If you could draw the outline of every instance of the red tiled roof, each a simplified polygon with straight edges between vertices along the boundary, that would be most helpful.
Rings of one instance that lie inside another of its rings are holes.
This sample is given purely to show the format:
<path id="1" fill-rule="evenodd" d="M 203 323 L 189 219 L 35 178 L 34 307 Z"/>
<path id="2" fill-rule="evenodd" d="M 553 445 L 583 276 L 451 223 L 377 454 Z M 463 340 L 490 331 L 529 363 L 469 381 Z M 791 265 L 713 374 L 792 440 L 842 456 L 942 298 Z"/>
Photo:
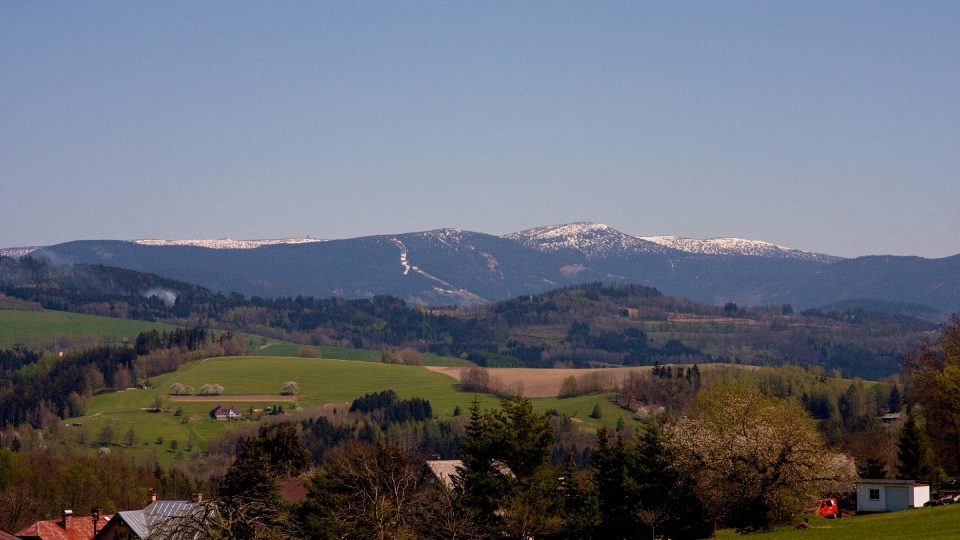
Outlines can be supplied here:
<path id="1" fill-rule="evenodd" d="M 60 519 L 41 521 L 36 522 L 15 533 L 17 537 L 37 538 L 44 540 L 91 540 L 94 536 L 92 516 L 69 516 L 68 521 L 68 526 L 65 530 L 60 524 Z M 100 516 L 97 531 L 103 530 L 112 515 Z"/>
<path id="2" fill-rule="evenodd" d="M 308 493 L 308 489 L 304 481 L 298 478 L 287 478 L 279 481 L 279 485 L 282 496 L 288 501 L 293 503 L 298 504 L 307 498 Z"/>

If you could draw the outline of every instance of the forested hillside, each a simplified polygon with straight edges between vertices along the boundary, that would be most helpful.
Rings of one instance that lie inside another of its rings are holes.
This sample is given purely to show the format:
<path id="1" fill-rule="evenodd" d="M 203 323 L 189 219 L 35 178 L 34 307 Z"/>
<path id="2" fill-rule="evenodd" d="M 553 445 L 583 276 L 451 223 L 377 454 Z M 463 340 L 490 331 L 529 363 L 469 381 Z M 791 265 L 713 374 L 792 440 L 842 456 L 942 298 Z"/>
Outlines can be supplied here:
<path id="1" fill-rule="evenodd" d="M 722 307 L 706 305 L 661 294 L 657 289 L 633 285 L 585 284 L 470 308 L 429 308 L 387 296 L 357 299 L 299 297 L 270 299 L 212 292 L 206 288 L 142 273 L 96 265 L 56 266 L 41 260 L 0 258 L 0 293 L 48 308 L 242 331 L 314 345 L 336 345 L 363 348 L 413 348 L 421 351 L 466 358 L 482 366 L 574 367 L 665 363 L 728 362 L 762 365 L 820 365 L 851 376 L 882 377 L 896 372 L 900 356 L 936 329 L 934 324 L 903 314 L 889 314 L 852 305 L 823 310 L 796 311 L 789 304 L 749 309 L 729 303 Z"/>

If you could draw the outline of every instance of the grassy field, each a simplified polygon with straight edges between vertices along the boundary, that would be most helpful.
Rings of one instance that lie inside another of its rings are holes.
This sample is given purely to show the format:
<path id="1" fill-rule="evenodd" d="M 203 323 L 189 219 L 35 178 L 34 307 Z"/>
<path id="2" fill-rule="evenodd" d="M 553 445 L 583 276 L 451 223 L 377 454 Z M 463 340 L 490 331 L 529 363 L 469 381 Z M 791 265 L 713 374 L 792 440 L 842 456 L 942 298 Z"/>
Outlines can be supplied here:
<path id="1" fill-rule="evenodd" d="M 246 413 L 251 409 L 279 403 L 267 399 L 261 402 L 231 401 L 230 395 L 278 395 L 284 383 L 291 380 L 298 382 L 300 390 L 296 405 L 301 408 L 334 403 L 347 403 L 365 393 L 393 389 L 402 397 L 422 397 L 430 401 L 437 416 L 450 416 L 458 405 L 465 415 L 476 394 L 460 392 L 454 379 L 418 366 L 405 366 L 347 360 L 286 357 L 229 357 L 209 359 L 185 364 L 175 372 L 153 377 L 153 389 L 106 393 L 93 397 L 85 416 L 69 420 L 67 424 L 81 424 L 67 429 L 84 429 L 94 440 L 103 428 L 109 425 L 117 441 L 125 442 L 125 434 L 133 428 L 136 444 L 125 451 L 141 453 L 157 452 L 162 461 L 169 462 L 175 454 L 169 451 L 169 441 L 177 440 L 181 449 L 187 441 L 204 450 L 209 440 L 242 422 L 223 423 L 209 419 L 208 412 L 218 404 L 236 406 Z M 536 409 L 542 411 L 553 409 L 576 417 L 576 421 L 589 428 L 605 425 L 613 427 L 621 417 L 628 423 L 634 422 L 630 414 L 615 405 L 604 395 L 589 395 L 569 399 L 547 398 L 533 400 Z M 175 381 L 198 389 L 205 383 L 221 384 L 226 390 L 217 403 L 199 403 L 171 402 L 168 394 L 170 385 Z M 495 408 L 500 401 L 493 396 L 476 395 L 484 408 Z M 157 397 L 164 401 L 169 412 L 155 413 L 149 411 Z M 588 417 L 597 403 L 603 414 L 600 420 Z M 294 405 L 286 403 L 285 408 L 292 409 Z M 181 408 L 180 416 L 173 413 Z"/>
<path id="2" fill-rule="evenodd" d="M 851 540 L 888 538 L 905 539 L 945 539 L 960 538 L 960 504 L 887 513 L 865 515 L 835 520 L 828 520 L 821 518 L 810 518 L 811 528 L 798 530 L 785 526 L 768 533 L 758 533 L 749 536 L 759 540 L 825 539 L 836 540 Z M 746 538 L 732 530 L 720 530 L 715 538 Z"/>
<path id="3" fill-rule="evenodd" d="M 266 340 L 259 336 L 248 334 L 242 334 L 247 343 L 248 353 L 255 356 L 300 356 L 300 350 L 305 347 L 300 344 L 275 340 Z M 319 353 L 322 358 L 327 358 L 367 362 L 380 362 L 381 354 L 379 350 L 358 349 L 332 346 L 306 346 L 307 351 Z M 463 359 L 438 355 L 430 353 L 426 353 L 421 356 L 425 365 L 447 367 L 464 367 L 475 366 L 473 362 Z"/>
<path id="4" fill-rule="evenodd" d="M 119 343 L 125 337 L 133 340 L 141 332 L 153 329 L 168 330 L 175 327 L 151 322 L 104 317 L 59 311 L 43 310 L 0 309 L 0 348 L 7 348 L 18 345 L 41 350 L 55 350 L 59 348 L 68 348 L 78 345 L 86 346 L 101 343 Z"/>

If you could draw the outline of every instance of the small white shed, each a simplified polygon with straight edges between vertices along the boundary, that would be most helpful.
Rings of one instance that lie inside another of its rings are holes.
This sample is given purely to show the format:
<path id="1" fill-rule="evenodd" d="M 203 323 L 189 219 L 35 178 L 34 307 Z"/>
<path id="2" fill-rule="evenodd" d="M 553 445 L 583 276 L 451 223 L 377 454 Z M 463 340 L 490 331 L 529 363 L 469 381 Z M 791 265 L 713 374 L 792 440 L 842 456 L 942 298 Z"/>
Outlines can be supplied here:
<path id="1" fill-rule="evenodd" d="M 862 479 L 857 482 L 857 512 L 884 512 L 899 511 L 911 508 L 922 507 L 930 498 L 929 485 L 918 483 L 914 480 L 872 479 Z"/>

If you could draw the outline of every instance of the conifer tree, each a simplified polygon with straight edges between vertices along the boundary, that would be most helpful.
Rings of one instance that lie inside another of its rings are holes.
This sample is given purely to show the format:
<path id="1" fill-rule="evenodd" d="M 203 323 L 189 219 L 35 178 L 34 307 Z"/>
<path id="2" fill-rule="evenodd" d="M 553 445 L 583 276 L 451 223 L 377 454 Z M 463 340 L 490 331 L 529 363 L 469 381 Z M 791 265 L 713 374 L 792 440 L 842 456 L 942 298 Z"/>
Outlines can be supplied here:
<path id="1" fill-rule="evenodd" d="M 934 475 L 928 443 L 914 417 L 911 413 L 901 429 L 899 438 L 897 455 L 898 461 L 897 467 L 898 477 L 902 479 L 929 480 Z"/>

